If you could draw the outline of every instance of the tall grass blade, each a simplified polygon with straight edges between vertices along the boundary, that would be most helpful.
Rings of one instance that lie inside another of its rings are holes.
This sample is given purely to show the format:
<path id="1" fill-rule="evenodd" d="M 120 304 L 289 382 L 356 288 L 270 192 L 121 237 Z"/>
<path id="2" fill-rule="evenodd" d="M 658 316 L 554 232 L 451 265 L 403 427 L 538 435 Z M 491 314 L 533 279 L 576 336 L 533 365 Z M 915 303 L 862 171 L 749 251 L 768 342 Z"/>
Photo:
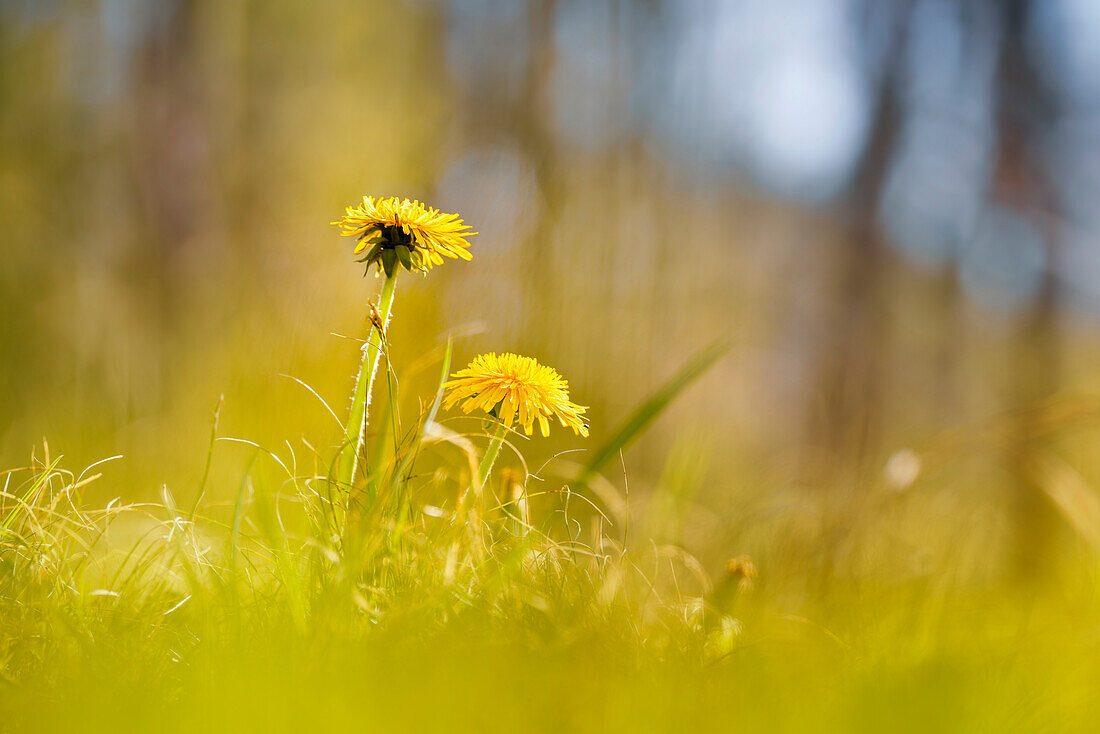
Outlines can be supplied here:
<path id="1" fill-rule="evenodd" d="M 235 579 L 237 567 L 236 562 L 241 527 L 244 515 L 244 508 L 251 472 L 259 452 L 254 452 L 250 458 L 240 482 L 234 508 L 231 524 L 230 533 L 227 544 L 227 563 L 232 581 L 235 587 Z"/>
<path id="2" fill-rule="evenodd" d="M 408 519 L 409 511 L 409 500 L 408 491 L 400 492 L 402 485 L 407 487 L 408 477 L 422 445 L 432 428 L 442 400 L 445 383 L 449 375 L 453 345 L 453 340 L 449 338 L 444 351 L 440 375 L 435 396 L 429 410 L 404 452 L 395 447 L 394 457 L 396 465 L 391 471 L 387 488 L 389 496 L 400 496 L 398 518 L 393 536 L 394 540 L 400 536 Z"/>
<path id="3" fill-rule="evenodd" d="M 260 528 L 266 538 L 275 562 L 275 570 L 286 594 L 288 610 L 295 627 L 300 631 L 305 631 L 308 606 L 305 595 L 301 569 L 295 556 L 287 545 L 287 534 L 280 521 L 278 512 L 275 506 L 278 498 L 260 496 L 257 501 L 255 517 Z"/>
<path id="4" fill-rule="evenodd" d="M 420 446 L 435 420 L 440 407 L 444 391 L 444 385 L 449 375 L 453 348 L 453 340 L 448 338 L 443 357 L 441 371 L 436 393 L 432 404 L 422 424 L 421 430 L 416 443 L 405 455 L 399 468 L 393 478 L 395 482 L 404 481 L 419 451 Z"/>
<path id="5" fill-rule="evenodd" d="M 217 434 L 221 411 L 225 402 L 224 394 L 220 396 L 214 411 L 205 465 L 197 494 L 188 515 L 188 520 L 193 522 L 198 509 L 205 495 L 212 465 L 213 453 L 217 438 Z"/>
<path id="6" fill-rule="evenodd" d="M 712 343 L 702 350 L 659 389 L 648 398 L 625 422 L 612 437 L 597 450 L 581 474 L 580 483 L 586 483 L 594 475 L 600 472 L 618 452 L 644 431 L 668 406 L 678 395 L 704 373 L 731 348 L 732 344 L 728 339 L 721 339 Z"/>
<path id="7" fill-rule="evenodd" d="M 32 507 L 36 504 L 38 497 L 55 473 L 63 457 L 59 456 L 42 469 L 40 473 L 35 477 L 28 490 L 20 497 L 14 497 L 16 503 L 9 514 L 0 521 L 0 529 L 10 530 L 21 512 L 30 517 Z"/>

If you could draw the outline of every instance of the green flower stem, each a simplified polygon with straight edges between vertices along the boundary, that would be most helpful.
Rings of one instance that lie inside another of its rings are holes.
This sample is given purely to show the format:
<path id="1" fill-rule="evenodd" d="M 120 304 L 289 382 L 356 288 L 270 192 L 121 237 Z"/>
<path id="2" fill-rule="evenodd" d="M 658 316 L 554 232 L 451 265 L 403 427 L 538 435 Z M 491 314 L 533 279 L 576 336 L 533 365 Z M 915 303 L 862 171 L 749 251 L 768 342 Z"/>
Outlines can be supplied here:
<path id="1" fill-rule="evenodd" d="M 500 448 L 507 433 L 507 429 L 504 424 L 498 422 L 496 430 L 484 455 L 478 470 L 479 485 L 484 486 L 499 452 Z"/>
<path id="2" fill-rule="evenodd" d="M 386 277 L 382 290 L 379 305 L 381 318 L 382 330 L 373 324 L 367 343 L 363 349 L 363 358 L 357 378 L 350 412 L 345 434 L 344 448 L 341 457 L 338 478 L 339 484 L 350 488 L 353 484 L 364 441 L 369 416 L 368 412 L 373 385 L 379 363 L 385 329 L 390 321 L 397 271 Z"/>

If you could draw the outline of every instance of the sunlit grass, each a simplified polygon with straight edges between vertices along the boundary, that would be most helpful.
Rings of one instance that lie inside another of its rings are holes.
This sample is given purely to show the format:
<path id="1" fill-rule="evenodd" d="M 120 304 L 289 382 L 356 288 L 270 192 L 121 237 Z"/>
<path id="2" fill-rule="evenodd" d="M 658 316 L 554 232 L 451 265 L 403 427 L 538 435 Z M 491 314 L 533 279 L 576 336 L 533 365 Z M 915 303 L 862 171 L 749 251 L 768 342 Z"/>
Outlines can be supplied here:
<path id="1" fill-rule="evenodd" d="M 998 521 L 989 512 L 955 523 L 972 537 L 953 539 L 934 503 L 912 502 L 915 482 L 959 470 L 951 455 L 993 442 L 1000 425 L 1049 433 L 1077 414 L 1057 402 L 896 455 L 867 486 L 821 487 L 816 503 L 792 493 L 790 513 L 759 513 L 743 526 L 770 536 L 751 557 L 738 552 L 715 567 L 684 550 L 693 493 L 706 478 L 704 451 L 687 437 L 670 452 L 660 489 L 641 509 L 631 503 L 624 451 L 689 386 L 730 349 L 721 341 L 681 360 L 682 366 L 594 445 L 581 444 L 534 467 L 524 457 L 536 422 L 544 436 L 552 418 L 586 442 L 589 417 L 558 372 L 517 354 L 484 355 L 455 373 L 450 340 L 421 360 L 416 369 L 437 368 L 434 390 L 416 396 L 402 392 L 402 365 L 390 364 L 389 321 L 397 263 L 409 269 L 412 235 L 387 222 L 377 256 L 385 274 L 381 308 L 372 305 L 362 362 L 346 419 L 312 387 L 293 377 L 331 420 L 330 433 L 268 446 L 221 431 L 221 402 L 213 413 L 209 443 L 196 486 L 163 488 L 157 502 L 89 502 L 84 495 L 121 456 L 73 473 L 45 442 L 26 465 L 0 474 L 0 729 L 14 731 L 547 731 L 1035 731 L 1093 731 L 1100 671 L 1095 551 L 1100 513 L 1088 488 L 1054 454 L 1032 453 L 1037 487 L 1060 513 L 1073 540 L 1044 555 L 1047 579 L 1004 579 L 982 545 Z M 213 477 L 220 452 L 231 449 L 247 457 L 232 487 Z M 903 547 L 915 531 L 936 539 L 921 547 Z"/>
<path id="2" fill-rule="evenodd" d="M 791 568 L 781 546 L 747 570 L 744 558 L 713 576 L 677 545 L 658 545 L 614 514 L 630 508 L 584 488 L 575 465 L 555 461 L 524 474 L 514 454 L 478 493 L 471 481 L 485 436 L 435 422 L 437 403 L 428 399 L 414 428 L 371 449 L 382 463 L 350 505 L 330 476 L 336 451 L 270 451 L 214 433 L 217 440 L 253 456 L 232 500 L 183 507 L 167 489 L 160 503 L 88 505 L 81 496 L 113 462 L 73 474 L 43 446 L 29 466 L 4 472 L 0 554 L 0 690 L 5 726 L 10 731 L 201 730 L 299 731 L 344 728 L 389 731 L 823 730 L 1090 731 L 1096 720 L 1094 685 L 1100 682 L 1094 572 L 1084 570 L 1079 588 L 956 584 L 938 574 L 891 575 L 889 568 Z M 621 488 L 602 476 L 599 492 L 608 497 Z M 797 590 L 774 580 L 802 576 Z"/>
<path id="3" fill-rule="evenodd" d="M 21 726 L 63 724 L 54 715 L 90 720 L 142 710 L 159 717 L 218 682 L 186 717 L 214 709 L 231 718 L 252 710 L 251 696 L 265 701 L 289 684 L 296 699 L 319 677 L 335 676 L 344 686 L 361 680 L 357 669 L 367 665 L 370 680 L 383 673 L 368 661 L 400 656 L 395 675 L 413 675 L 407 661 L 419 659 L 428 678 L 490 665 L 504 695 L 508 671 L 534 655 L 549 655 L 543 674 L 564 675 L 587 659 L 627 677 L 644 661 L 712 662 L 732 652 L 743 625 L 731 614 L 742 589 L 726 584 L 719 604 L 700 564 L 678 548 L 625 542 L 626 523 L 612 519 L 628 507 L 608 481 L 564 461 L 528 468 L 517 446 L 525 439 L 494 419 L 445 418 L 439 413 L 452 350 L 442 351 L 438 391 L 423 400 L 415 426 L 402 431 L 390 409 L 388 430 L 376 433 L 366 470 L 351 487 L 334 478 L 342 447 L 318 451 L 307 440 L 272 451 L 246 439 L 220 436 L 215 412 L 208 458 L 194 500 L 185 507 L 166 486 L 160 502 L 89 507 L 81 496 L 102 465 L 73 476 L 44 445 L 29 467 L 4 472 L 0 593 L 4 632 L 0 668 L 9 686 L 6 706 Z M 210 501 L 228 493 L 207 487 L 215 446 L 224 442 L 252 456 L 230 502 Z M 508 454 L 493 477 L 480 460 L 484 424 L 491 427 Z M 598 456 L 626 443 L 647 421 L 633 422 Z M 387 673 L 370 696 L 380 696 L 393 682 Z M 141 701 L 123 711 L 109 703 Z M 306 688 L 290 685 L 306 671 Z M 266 679 L 281 670 L 278 686 Z"/>

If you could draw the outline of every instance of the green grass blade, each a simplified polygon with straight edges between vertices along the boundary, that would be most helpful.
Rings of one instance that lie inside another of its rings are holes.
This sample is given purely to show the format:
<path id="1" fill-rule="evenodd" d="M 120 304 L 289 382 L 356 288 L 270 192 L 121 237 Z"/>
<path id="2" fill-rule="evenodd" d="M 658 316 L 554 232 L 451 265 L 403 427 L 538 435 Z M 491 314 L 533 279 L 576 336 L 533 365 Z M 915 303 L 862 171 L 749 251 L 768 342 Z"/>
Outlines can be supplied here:
<path id="1" fill-rule="evenodd" d="M 164 508 L 171 522 L 177 526 L 174 530 L 180 531 L 171 533 L 186 580 L 190 588 L 192 595 L 201 595 L 203 586 L 199 570 L 193 563 L 189 556 L 186 542 L 183 536 L 185 523 L 193 526 L 195 513 L 193 509 L 186 521 L 179 512 L 176 504 L 166 484 L 161 493 Z M 136 564 L 127 580 L 137 578 L 139 573 L 143 570 L 143 563 Z M 133 545 L 126 557 L 127 561 L 140 546 L 140 541 Z M 119 576 L 125 567 L 125 562 L 119 566 Z M 117 587 L 117 575 L 115 587 Z"/>
<path id="2" fill-rule="evenodd" d="M 0 522 L 0 529 L 7 530 L 11 528 L 21 512 L 29 516 L 31 512 L 31 507 L 35 505 L 41 492 L 54 474 L 63 457 L 59 456 L 51 462 L 48 466 L 44 466 L 42 471 L 33 480 L 29 489 L 20 497 L 15 498 L 17 502 L 8 514 Z"/>
<path id="3" fill-rule="evenodd" d="M 418 433 L 409 447 L 404 454 L 398 467 L 391 477 L 389 490 L 392 492 L 396 491 L 401 482 L 406 481 L 421 447 L 428 430 L 434 422 L 440 408 L 444 391 L 444 386 L 449 376 L 453 347 L 453 340 L 448 338 L 443 356 L 440 375 L 435 396 L 432 404 L 422 423 Z"/>
<path id="4" fill-rule="evenodd" d="M 231 529 L 227 544 L 227 563 L 234 585 L 237 568 L 236 562 L 240 532 L 244 514 L 244 507 L 252 468 L 259 451 L 252 453 L 240 482 L 231 523 Z"/>
<path id="5" fill-rule="evenodd" d="M 188 515 L 188 521 L 193 522 L 199 507 L 205 495 L 211 469 L 214 449 L 217 439 L 217 434 L 221 411 L 224 406 L 225 400 L 224 395 L 221 395 L 214 411 L 205 465 L 197 494 Z"/>
<path id="6" fill-rule="evenodd" d="M 728 339 L 719 339 L 702 350 L 659 389 L 648 398 L 625 422 L 612 437 L 597 450 L 582 473 L 580 482 L 585 483 L 592 475 L 599 473 L 615 455 L 648 427 L 653 420 L 657 418 L 678 395 L 711 367 L 720 358 L 729 351 L 732 345 Z"/>
<path id="7" fill-rule="evenodd" d="M 305 630 L 308 610 L 301 567 L 294 553 L 288 548 L 286 532 L 280 521 L 276 504 L 278 500 L 275 496 L 261 495 L 257 496 L 255 517 L 258 525 L 266 539 L 275 563 L 275 570 L 286 594 L 287 605 L 290 616 L 296 628 L 301 631 Z"/>
<path id="8" fill-rule="evenodd" d="M 444 390 L 444 386 L 449 376 L 453 347 L 453 338 L 448 338 L 445 348 L 442 363 L 440 378 L 438 383 L 437 390 L 433 403 L 423 424 L 426 427 L 433 423 L 440 407 L 442 401 Z"/>
<path id="9" fill-rule="evenodd" d="M 448 338 L 443 356 L 441 370 L 436 393 L 432 404 L 421 425 L 421 429 L 413 444 L 406 452 L 397 470 L 393 475 L 391 479 L 394 484 L 403 481 L 411 469 L 427 431 L 436 418 L 443 398 L 444 386 L 449 376 L 453 347 L 453 340 Z"/>

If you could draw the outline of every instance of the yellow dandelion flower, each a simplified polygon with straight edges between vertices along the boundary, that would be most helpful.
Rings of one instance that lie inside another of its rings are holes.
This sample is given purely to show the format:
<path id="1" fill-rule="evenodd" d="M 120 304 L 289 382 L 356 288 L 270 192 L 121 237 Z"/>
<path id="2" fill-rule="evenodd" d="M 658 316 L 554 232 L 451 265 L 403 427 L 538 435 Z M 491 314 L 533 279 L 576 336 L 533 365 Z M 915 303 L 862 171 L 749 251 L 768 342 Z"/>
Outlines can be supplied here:
<path id="1" fill-rule="evenodd" d="M 471 260 L 468 238 L 477 234 L 456 214 L 445 213 L 414 200 L 365 196 L 361 205 L 347 207 L 343 218 L 331 224 L 340 226 L 342 236 L 359 238 L 354 254 L 363 256 L 358 262 L 377 265 L 389 276 L 394 275 L 398 262 L 408 270 L 426 273 L 435 265 L 443 264 L 443 257 Z"/>
<path id="2" fill-rule="evenodd" d="M 452 375 L 453 379 L 445 383 L 444 407 L 449 408 L 461 400 L 463 413 L 468 413 L 479 408 L 497 417 L 504 426 L 511 426 L 514 422 L 522 425 L 527 435 L 532 435 L 534 421 L 538 421 L 543 436 L 549 436 L 549 420 L 556 417 L 563 426 L 570 428 L 578 435 L 588 436 L 588 428 L 582 416 L 588 408 L 569 402 L 568 383 L 554 369 L 540 364 L 535 359 L 510 353 L 489 353 L 478 356 L 465 368 Z"/>

